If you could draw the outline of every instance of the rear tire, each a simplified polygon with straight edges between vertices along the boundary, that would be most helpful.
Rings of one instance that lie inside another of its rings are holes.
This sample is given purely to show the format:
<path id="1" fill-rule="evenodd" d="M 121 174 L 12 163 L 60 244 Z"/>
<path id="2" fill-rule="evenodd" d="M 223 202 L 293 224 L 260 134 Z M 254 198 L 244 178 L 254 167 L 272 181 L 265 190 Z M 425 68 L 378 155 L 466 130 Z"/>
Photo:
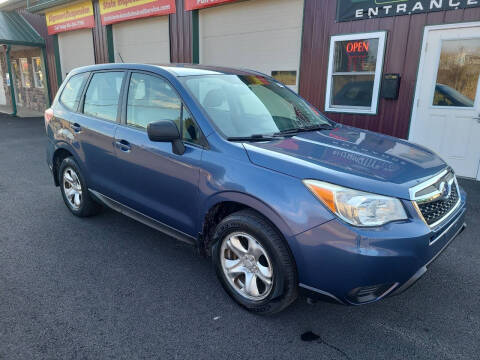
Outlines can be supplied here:
<path id="1" fill-rule="evenodd" d="M 75 160 L 71 157 L 66 157 L 61 163 L 58 172 L 58 179 L 63 199 L 67 207 L 75 216 L 82 217 L 87 217 L 99 214 L 101 207 L 91 196 L 83 176 Z"/>
<path id="2" fill-rule="evenodd" d="M 298 284 L 296 266 L 288 246 L 283 238 L 268 220 L 251 210 L 242 210 L 228 216 L 217 225 L 214 235 L 214 244 L 212 248 L 212 257 L 218 278 L 226 292 L 239 304 L 249 311 L 264 315 L 273 314 L 281 311 L 296 300 L 298 292 Z"/>

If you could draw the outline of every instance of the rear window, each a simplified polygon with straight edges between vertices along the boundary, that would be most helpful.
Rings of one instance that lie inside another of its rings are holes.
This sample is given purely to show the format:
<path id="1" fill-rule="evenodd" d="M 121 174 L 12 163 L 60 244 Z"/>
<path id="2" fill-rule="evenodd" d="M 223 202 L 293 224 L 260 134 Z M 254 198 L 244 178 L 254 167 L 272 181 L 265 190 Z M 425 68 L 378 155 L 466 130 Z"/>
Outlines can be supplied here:
<path id="1" fill-rule="evenodd" d="M 60 97 L 60 102 L 67 108 L 72 111 L 76 111 L 80 102 L 81 93 L 84 85 L 90 73 L 82 73 L 73 76 L 69 79 L 64 88 Z"/>
<path id="2" fill-rule="evenodd" d="M 124 72 L 120 72 L 100 72 L 93 75 L 85 95 L 84 106 L 83 110 L 84 114 L 108 121 L 115 122 L 117 117 L 117 113 L 121 88 L 124 75 Z"/>

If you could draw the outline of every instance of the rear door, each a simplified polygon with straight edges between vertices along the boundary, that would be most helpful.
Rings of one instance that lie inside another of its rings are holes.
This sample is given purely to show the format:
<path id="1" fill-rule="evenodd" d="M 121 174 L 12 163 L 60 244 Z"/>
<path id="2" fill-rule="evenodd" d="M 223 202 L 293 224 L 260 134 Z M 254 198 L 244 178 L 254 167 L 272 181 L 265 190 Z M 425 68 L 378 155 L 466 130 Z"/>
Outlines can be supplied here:
<path id="1" fill-rule="evenodd" d="M 92 73 L 83 94 L 78 113 L 72 126 L 79 140 L 89 187 L 111 197 L 115 197 L 114 186 L 115 179 L 111 170 L 115 157 L 114 137 L 119 118 L 120 97 L 126 71 L 102 71 Z"/>
<path id="2" fill-rule="evenodd" d="M 115 137 L 117 159 L 115 170 L 117 191 L 120 195 L 120 202 L 139 212 L 194 237 L 195 235 L 197 213 L 198 185 L 201 158 L 205 141 L 196 123 L 174 88 L 168 81 L 156 75 L 132 71 L 126 93 L 126 105 L 123 122 L 118 128 Z M 146 130 L 148 123 L 160 120 L 174 120 L 182 134 L 186 150 L 181 156 L 173 153 L 171 143 L 149 141 Z"/>

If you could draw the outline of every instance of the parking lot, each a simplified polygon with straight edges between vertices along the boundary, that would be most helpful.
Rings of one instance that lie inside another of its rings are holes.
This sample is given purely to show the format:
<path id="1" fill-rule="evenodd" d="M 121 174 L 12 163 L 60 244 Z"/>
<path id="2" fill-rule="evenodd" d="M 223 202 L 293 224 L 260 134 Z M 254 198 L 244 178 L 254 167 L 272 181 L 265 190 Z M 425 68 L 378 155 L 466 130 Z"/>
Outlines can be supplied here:
<path id="1" fill-rule="evenodd" d="M 115 212 L 107 210 L 95 218 L 80 219 L 71 215 L 63 203 L 59 189 L 54 186 L 45 159 L 45 138 L 42 118 L 19 119 L 0 115 L 0 359 L 126 359 L 147 358 L 214 359 L 218 358 L 245 359 L 478 359 L 480 348 L 480 182 L 460 180 L 469 195 L 468 228 L 430 267 L 426 275 L 406 293 L 374 304 L 352 307 L 319 302 L 311 305 L 301 298 L 284 312 L 271 317 L 259 317 L 240 309 L 223 291 L 208 260 L 196 255 L 192 248 Z M 312 341 L 303 341 L 300 336 L 309 330 L 320 337 Z"/>

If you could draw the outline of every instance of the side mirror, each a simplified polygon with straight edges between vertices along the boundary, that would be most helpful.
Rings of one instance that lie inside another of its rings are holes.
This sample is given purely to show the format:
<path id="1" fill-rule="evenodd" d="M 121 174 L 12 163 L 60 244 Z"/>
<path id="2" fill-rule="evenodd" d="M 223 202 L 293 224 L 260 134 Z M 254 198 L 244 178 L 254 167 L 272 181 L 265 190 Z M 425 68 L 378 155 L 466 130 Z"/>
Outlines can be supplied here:
<path id="1" fill-rule="evenodd" d="M 181 139 L 180 133 L 175 123 L 171 120 L 163 120 L 161 121 L 153 122 L 148 124 L 147 129 L 147 133 L 150 140 L 156 142 L 171 142 L 173 152 L 178 155 L 182 155 L 185 151 L 185 147 Z"/>

